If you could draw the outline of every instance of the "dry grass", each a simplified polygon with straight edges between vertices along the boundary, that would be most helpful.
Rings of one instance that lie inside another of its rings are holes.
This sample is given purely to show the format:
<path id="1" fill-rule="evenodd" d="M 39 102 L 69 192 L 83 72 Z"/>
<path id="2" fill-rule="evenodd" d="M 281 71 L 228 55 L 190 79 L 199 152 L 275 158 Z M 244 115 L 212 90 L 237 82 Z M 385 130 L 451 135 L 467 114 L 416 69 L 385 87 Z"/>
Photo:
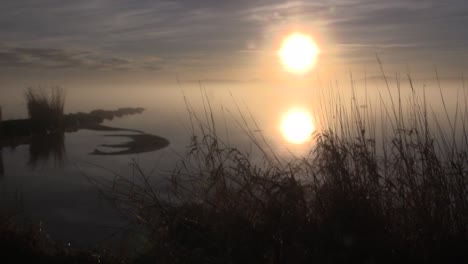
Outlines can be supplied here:
<path id="1" fill-rule="evenodd" d="M 58 127 L 63 117 L 64 112 L 65 98 L 65 92 L 62 88 L 56 87 L 54 88 L 50 88 L 50 90 L 46 90 L 42 88 L 28 88 L 25 92 L 25 97 L 27 104 L 28 114 L 30 118 L 36 125 L 41 126 L 46 128 L 53 127 Z"/>
<path id="2" fill-rule="evenodd" d="M 315 261 L 330 263 L 387 263 L 415 261 L 425 263 L 455 262 L 460 263 L 468 261 L 468 147 L 466 126 L 468 122 L 467 108 L 459 104 L 453 117 L 445 110 L 447 120 L 440 121 L 430 111 L 425 99 L 412 90 L 408 106 L 403 107 L 399 84 L 397 86 L 399 98 L 391 98 L 392 106 L 381 105 L 379 111 L 357 107 L 362 104 L 353 97 L 350 109 L 334 102 L 331 109 L 320 109 L 338 118 L 323 117 L 329 124 L 315 135 L 316 144 L 307 156 L 286 161 L 277 156 L 262 137 L 245 129 L 246 134 L 263 158 L 263 162 L 254 162 L 252 155 L 227 144 L 218 136 L 211 106 L 207 100 L 201 119 L 187 103 L 192 128 L 191 143 L 186 154 L 167 181 L 156 187 L 135 163 L 139 181 L 133 181 L 118 177 L 114 183 L 99 182 L 113 198 L 122 204 L 126 204 L 138 222 L 150 231 L 148 249 L 149 255 L 164 263 L 307 263 Z M 240 124 L 245 128 L 256 121 L 241 113 Z M 377 125 L 382 125 L 381 135 L 376 137 Z M 387 83 L 389 94 L 392 87 Z"/>

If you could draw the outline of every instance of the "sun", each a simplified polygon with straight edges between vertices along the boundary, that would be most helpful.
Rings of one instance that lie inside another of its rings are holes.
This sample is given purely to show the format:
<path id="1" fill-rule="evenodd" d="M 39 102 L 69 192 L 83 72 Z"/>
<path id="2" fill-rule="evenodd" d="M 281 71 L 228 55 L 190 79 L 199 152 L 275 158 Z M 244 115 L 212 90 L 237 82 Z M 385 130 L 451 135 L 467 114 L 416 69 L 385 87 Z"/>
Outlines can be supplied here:
<path id="1" fill-rule="evenodd" d="M 278 54 L 285 69 L 290 72 L 302 74 L 308 72 L 316 63 L 319 52 L 319 48 L 311 37 L 307 35 L 300 33 L 293 33 L 287 37 L 283 42 L 279 51 L 278 50 Z"/>
<path id="2" fill-rule="evenodd" d="M 281 125 L 281 131 L 284 137 L 288 142 L 296 144 L 301 144 L 307 142 L 311 137 L 315 129 L 314 123 L 311 116 L 307 111 L 299 110 L 293 110 L 284 115 Z"/>

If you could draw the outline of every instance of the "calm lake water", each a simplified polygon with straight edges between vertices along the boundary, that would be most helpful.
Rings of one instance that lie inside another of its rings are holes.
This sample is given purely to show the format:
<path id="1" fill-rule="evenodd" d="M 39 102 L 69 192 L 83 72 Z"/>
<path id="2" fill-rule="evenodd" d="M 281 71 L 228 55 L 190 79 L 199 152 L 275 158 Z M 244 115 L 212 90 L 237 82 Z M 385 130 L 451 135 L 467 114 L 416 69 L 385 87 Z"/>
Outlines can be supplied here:
<path id="1" fill-rule="evenodd" d="M 114 119 L 104 124 L 114 127 L 135 129 L 166 138 L 171 142 L 167 148 L 153 152 L 118 156 L 97 156 L 89 154 L 100 144 L 124 142 L 128 139 L 103 137 L 110 134 L 122 134 L 122 132 L 102 132 L 83 130 L 73 133 L 67 133 L 62 137 L 36 138 L 31 145 L 22 145 L 13 149 L 3 148 L 0 154 L 4 171 L 0 178 L 0 202 L 4 207 L 15 206 L 34 222 L 43 224 L 48 233 L 55 239 L 81 246 L 91 246 L 109 240 L 128 223 L 127 217 L 99 192 L 99 188 L 90 182 L 90 178 L 114 179 L 115 174 L 131 179 L 133 172 L 132 161 L 137 161 L 141 168 L 156 181 L 168 176 L 186 150 L 190 137 L 189 115 L 184 98 L 188 101 L 202 121 L 206 120 L 204 109 L 211 107 L 214 113 L 218 132 L 227 142 L 242 149 L 248 150 L 251 144 L 243 129 L 263 134 L 274 150 L 281 157 L 287 159 L 294 155 L 305 155 L 313 144 L 311 139 L 299 144 L 289 142 L 283 131 L 282 124 L 290 111 L 310 112 L 315 130 L 319 130 L 323 125 L 317 113 L 333 106 L 323 101 L 329 96 L 337 103 L 336 91 L 340 91 L 341 103 L 347 107 L 351 101 L 351 92 L 349 88 L 341 88 L 335 85 L 313 84 L 299 84 L 294 87 L 274 86 L 251 84 L 236 84 L 224 85 L 208 84 L 202 89 L 195 83 L 162 87 L 83 88 L 79 87 L 67 87 L 66 112 L 86 112 L 98 108 L 111 110 L 120 107 L 143 107 L 147 109 L 143 114 Z M 27 117 L 21 89 L 3 89 L 0 103 L 3 107 L 3 119 L 9 119 Z M 367 83 L 367 90 L 361 82 L 355 89 L 360 98 L 366 96 L 376 109 L 382 100 L 389 105 L 388 93 L 383 83 Z M 464 103 L 465 97 L 461 82 L 443 84 L 444 99 L 449 112 L 453 113 L 457 102 Z M 426 97 L 434 113 L 443 114 L 440 93 L 436 84 L 426 85 Z M 401 88 L 403 103 L 409 102 L 410 88 L 406 85 Z M 239 109 L 249 121 L 249 127 L 237 124 L 243 122 L 239 113 Z M 419 82 L 416 86 L 421 95 L 423 84 Z M 395 97 L 399 92 L 392 88 L 391 92 Z M 363 100 L 362 109 L 370 108 Z M 250 119 L 251 113 L 258 127 Z M 209 105 L 202 97 L 209 98 Z"/>

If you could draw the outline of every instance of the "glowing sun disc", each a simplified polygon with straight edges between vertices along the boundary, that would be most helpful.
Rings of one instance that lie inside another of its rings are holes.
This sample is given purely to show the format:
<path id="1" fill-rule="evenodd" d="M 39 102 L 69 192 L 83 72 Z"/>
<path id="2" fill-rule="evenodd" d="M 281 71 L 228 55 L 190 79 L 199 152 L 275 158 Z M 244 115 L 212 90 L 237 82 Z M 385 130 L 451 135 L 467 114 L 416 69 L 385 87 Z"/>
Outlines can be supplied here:
<path id="1" fill-rule="evenodd" d="M 284 137 L 288 142 L 296 144 L 301 144 L 306 142 L 310 140 L 311 136 L 315 129 L 313 120 L 311 116 L 307 112 L 299 110 L 293 110 L 286 114 L 283 118 L 281 125 L 281 131 Z"/>
<path id="2" fill-rule="evenodd" d="M 285 69 L 290 72 L 299 73 L 304 73 L 310 70 L 316 63 L 319 50 L 313 39 L 309 36 L 301 33 L 295 33 L 288 36 L 283 42 L 278 54 Z"/>

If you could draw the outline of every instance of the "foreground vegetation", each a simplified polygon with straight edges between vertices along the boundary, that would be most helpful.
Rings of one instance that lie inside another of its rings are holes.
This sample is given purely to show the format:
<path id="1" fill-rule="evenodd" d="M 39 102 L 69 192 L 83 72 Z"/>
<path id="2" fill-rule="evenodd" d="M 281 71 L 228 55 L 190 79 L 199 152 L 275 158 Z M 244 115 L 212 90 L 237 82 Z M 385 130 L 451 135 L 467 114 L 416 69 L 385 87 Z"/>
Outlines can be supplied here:
<path id="1" fill-rule="evenodd" d="M 332 263 L 464 263 L 468 262 L 468 130 L 468 109 L 459 102 L 452 118 L 445 107 L 446 120 L 437 119 L 426 103 L 425 95 L 418 96 L 411 85 L 410 105 L 404 106 L 401 98 L 392 98 L 390 107 L 381 103 L 380 120 L 374 120 L 376 110 L 357 107 L 362 104 L 353 97 L 350 109 L 335 103 L 331 107 L 334 118 L 325 117 L 326 127 L 314 135 L 314 146 L 308 155 L 287 160 L 278 157 L 264 139 L 251 131 L 247 115 L 241 115 L 241 124 L 263 158 L 263 162 L 255 162 L 252 154 L 224 143 L 217 132 L 212 110 L 208 104 L 203 120 L 188 106 L 192 122 L 192 141 L 187 154 L 168 181 L 158 186 L 151 184 L 151 179 L 139 170 L 140 181 L 129 181 L 120 177 L 114 183 L 97 182 L 132 212 L 140 224 L 150 231 L 148 249 L 155 262 L 162 263 Z"/>
<path id="2" fill-rule="evenodd" d="M 9 209 L 2 208 L 0 216 L 0 258 L 2 263 L 38 263 L 42 264 L 51 263 L 107 263 L 121 263 L 121 260 L 104 254 L 100 251 L 79 250 L 74 249 L 63 243 L 53 240 L 48 236 L 46 231 L 40 223 L 32 223 L 23 217 L 19 209 L 20 207 Z"/>
<path id="3" fill-rule="evenodd" d="M 188 106 L 192 124 L 192 140 L 186 155 L 166 182 L 156 185 L 135 165 L 139 180 L 117 179 L 113 182 L 93 179 L 108 195 L 135 217 L 137 223 L 147 231 L 145 249 L 136 262 L 161 263 L 406 263 L 467 263 L 468 259 L 468 108 L 457 103 L 456 113 L 451 118 L 445 108 L 446 120 L 433 119 L 424 95 L 420 96 L 413 90 L 408 107 L 401 105 L 401 98 L 395 98 L 390 106 L 380 105 L 381 120 L 375 121 L 375 112 L 370 107 L 360 108 L 361 103 L 353 97 L 350 109 L 335 102 L 331 109 L 322 109 L 324 113 L 333 113 L 323 119 L 327 125 L 314 135 L 314 146 L 307 156 L 287 159 L 277 156 L 261 135 L 251 132 L 249 119 L 243 114 L 240 121 L 257 152 L 252 154 L 226 144 L 217 132 L 212 110 L 208 104 L 203 120 Z M 258 163 L 253 157 L 260 155 L 264 158 Z"/>

